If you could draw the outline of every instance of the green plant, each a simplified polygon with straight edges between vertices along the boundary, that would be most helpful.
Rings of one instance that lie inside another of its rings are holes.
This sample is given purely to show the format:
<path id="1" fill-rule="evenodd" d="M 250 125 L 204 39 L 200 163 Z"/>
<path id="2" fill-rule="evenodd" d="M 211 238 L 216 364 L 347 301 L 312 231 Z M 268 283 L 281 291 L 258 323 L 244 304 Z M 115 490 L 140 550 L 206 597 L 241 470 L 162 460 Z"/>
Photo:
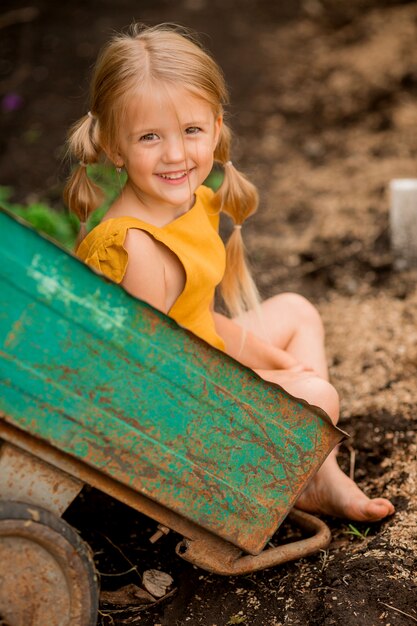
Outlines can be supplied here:
<path id="1" fill-rule="evenodd" d="M 204 182 L 205 185 L 209 187 L 216 192 L 221 185 L 223 181 L 224 177 L 223 169 L 215 165 L 207 178 Z"/>
<path id="2" fill-rule="evenodd" d="M 41 201 L 32 202 L 27 205 L 11 202 L 13 192 L 12 188 L 5 186 L 0 186 L 0 206 L 27 222 L 40 232 L 45 234 L 67 248 L 73 249 L 79 228 L 79 221 L 76 216 L 63 207 L 56 209 Z M 93 166 L 89 166 L 89 174 L 103 190 L 105 198 L 101 207 L 93 213 L 88 223 L 88 230 L 97 225 L 125 183 L 125 175 L 116 173 L 114 169 L 100 164 Z"/>
<path id="3" fill-rule="evenodd" d="M 13 191 L 11 187 L 0 186 L 0 206 L 30 224 L 37 230 L 47 235 L 65 247 L 73 250 L 79 228 L 79 219 L 63 207 L 56 209 L 41 201 L 32 202 L 27 205 L 11 202 Z M 104 200 L 101 206 L 93 213 L 88 221 L 87 228 L 89 231 L 98 224 L 114 200 L 120 193 L 126 181 L 126 173 L 116 173 L 114 168 L 104 164 L 88 165 L 88 174 L 102 189 L 104 193 Z M 214 167 L 204 184 L 216 191 L 223 181 L 223 173 L 221 169 Z"/>
<path id="4" fill-rule="evenodd" d="M 95 211 L 93 213 L 88 221 L 88 230 L 92 229 L 100 222 L 102 218 L 123 188 L 127 177 L 124 171 L 119 174 L 114 167 L 110 167 L 105 164 L 97 164 L 92 166 L 88 166 L 88 174 L 100 187 L 104 193 L 104 200 L 102 205 Z"/>
<path id="5" fill-rule="evenodd" d="M 32 225 L 37 230 L 47 235 L 68 249 L 73 247 L 78 229 L 78 221 L 75 216 L 71 215 L 67 212 L 61 212 L 52 208 L 43 202 L 33 202 L 25 206 L 21 204 L 11 202 L 12 188 L 2 186 L 0 189 L 0 206 Z"/>
<path id="6" fill-rule="evenodd" d="M 365 532 L 361 532 L 357 527 L 352 524 L 348 524 L 348 530 L 345 530 L 344 533 L 352 536 L 358 539 L 365 540 L 367 537 L 370 531 L 370 527 L 366 528 Z"/>

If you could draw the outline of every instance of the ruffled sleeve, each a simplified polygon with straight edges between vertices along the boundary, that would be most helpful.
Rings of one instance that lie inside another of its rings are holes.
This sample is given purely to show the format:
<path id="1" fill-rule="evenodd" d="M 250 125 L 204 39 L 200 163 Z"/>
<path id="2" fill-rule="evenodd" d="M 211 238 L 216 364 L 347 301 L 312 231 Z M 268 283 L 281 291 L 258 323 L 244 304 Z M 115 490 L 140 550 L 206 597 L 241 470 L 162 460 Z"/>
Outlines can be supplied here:
<path id="1" fill-rule="evenodd" d="M 108 232 L 107 224 L 104 222 L 91 231 L 81 243 L 76 251 L 77 256 L 88 265 L 98 272 L 103 274 L 110 279 L 117 283 L 122 281 L 125 273 L 128 261 L 128 253 L 124 247 L 124 243 L 126 236 L 126 228 L 121 228 L 113 232 Z"/>

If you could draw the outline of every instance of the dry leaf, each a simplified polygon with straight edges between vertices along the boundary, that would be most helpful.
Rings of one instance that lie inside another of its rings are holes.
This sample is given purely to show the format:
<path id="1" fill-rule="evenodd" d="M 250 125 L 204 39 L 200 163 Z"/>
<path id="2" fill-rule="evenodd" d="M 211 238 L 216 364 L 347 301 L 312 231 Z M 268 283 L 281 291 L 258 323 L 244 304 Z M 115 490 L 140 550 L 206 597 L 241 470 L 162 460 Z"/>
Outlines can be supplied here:
<path id="1" fill-rule="evenodd" d="M 101 591 L 100 598 L 101 603 L 122 606 L 127 606 L 149 604 L 155 602 L 155 597 L 145 590 L 140 588 L 134 584 L 130 584 L 113 591 Z"/>
<path id="2" fill-rule="evenodd" d="M 144 587 L 148 591 L 154 596 L 158 598 L 163 597 L 171 586 L 173 582 L 173 578 L 168 574 L 158 570 L 153 569 L 144 571 L 142 582 Z"/>

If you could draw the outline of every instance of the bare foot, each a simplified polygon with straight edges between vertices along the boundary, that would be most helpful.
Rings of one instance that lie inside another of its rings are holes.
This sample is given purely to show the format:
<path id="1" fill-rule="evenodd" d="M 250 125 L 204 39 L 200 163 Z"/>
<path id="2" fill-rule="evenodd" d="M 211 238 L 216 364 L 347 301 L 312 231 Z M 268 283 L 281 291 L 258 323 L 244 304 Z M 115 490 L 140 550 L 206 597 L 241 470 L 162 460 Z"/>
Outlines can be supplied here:
<path id="1" fill-rule="evenodd" d="M 384 498 L 369 499 L 363 492 L 338 466 L 334 451 L 324 463 L 317 474 L 308 485 L 297 501 L 296 507 L 308 512 L 326 514 L 357 521 L 377 521 L 394 513 L 394 507 L 390 501 Z"/>

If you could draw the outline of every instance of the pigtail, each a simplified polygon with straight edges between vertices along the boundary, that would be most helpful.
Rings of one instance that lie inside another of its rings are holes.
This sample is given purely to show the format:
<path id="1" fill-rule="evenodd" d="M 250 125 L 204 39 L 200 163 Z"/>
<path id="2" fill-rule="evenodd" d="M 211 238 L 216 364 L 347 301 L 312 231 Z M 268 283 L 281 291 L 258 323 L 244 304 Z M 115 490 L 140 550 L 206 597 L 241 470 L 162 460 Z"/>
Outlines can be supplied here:
<path id="1" fill-rule="evenodd" d="M 77 159 L 78 164 L 73 170 L 64 189 L 64 200 L 69 208 L 80 220 L 80 230 L 77 241 L 78 244 L 86 234 L 86 223 L 90 215 L 103 201 L 104 195 L 101 189 L 88 175 L 87 166 L 97 162 L 101 151 L 96 140 L 98 120 L 90 112 L 73 125 L 68 138 L 68 152 Z"/>
<path id="2" fill-rule="evenodd" d="M 215 159 L 224 165 L 224 180 L 221 186 L 213 198 L 213 203 L 216 209 L 228 214 L 232 218 L 234 225 L 233 231 L 226 245 L 226 270 L 220 288 L 223 299 L 232 317 L 238 316 L 246 310 L 259 308 L 259 294 L 247 264 L 241 230 L 243 222 L 251 215 L 256 212 L 258 205 L 258 194 L 254 185 L 241 173 L 237 170 L 229 159 L 231 138 L 231 133 L 228 127 L 223 124 L 218 144 L 214 155 Z"/>

